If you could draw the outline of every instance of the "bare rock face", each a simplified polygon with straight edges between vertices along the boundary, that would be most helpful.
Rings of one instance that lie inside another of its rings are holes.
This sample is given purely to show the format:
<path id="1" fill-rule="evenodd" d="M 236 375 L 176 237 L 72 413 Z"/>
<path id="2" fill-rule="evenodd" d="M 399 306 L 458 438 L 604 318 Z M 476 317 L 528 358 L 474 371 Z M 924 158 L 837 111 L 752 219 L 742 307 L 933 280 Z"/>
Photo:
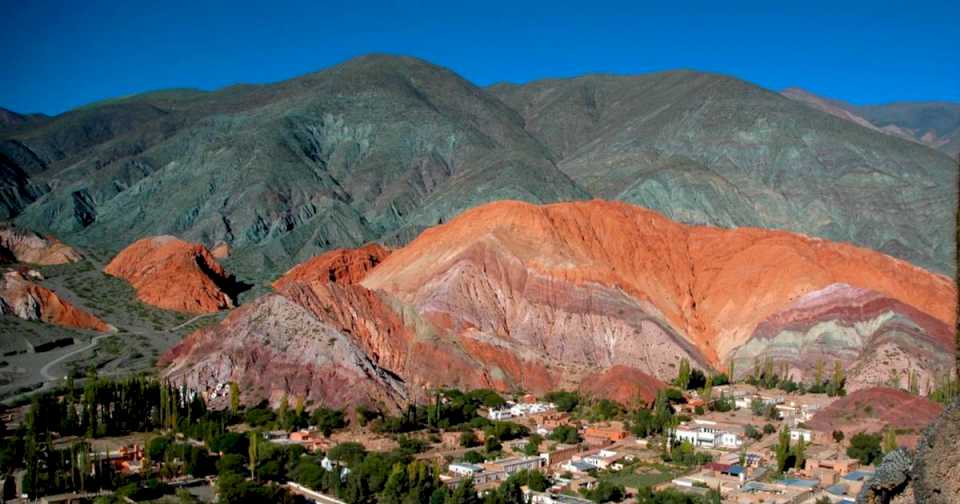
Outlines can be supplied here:
<path id="1" fill-rule="evenodd" d="M 73 248 L 51 237 L 45 237 L 27 230 L 6 224 L 0 224 L 0 260 L 14 261 L 42 265 L 52 265 L 70 263 L 80 260 L 82 256 Z"/>
<path id="2" fill-rule="evenodd" d="M 314 257 L 293 267 L 273 284 L 274 288 L 280 290 L 294 282 L 306 284 L 317 280 L 325 282 L 344 284 L 354 284 L 359 282 L 366 274 L 389 255 L 389 250 L 378 244 L 373 243 L 354 249 L 338 249 Z"/>
<path id="3" fill-rule="evenodd" d="M 516 202 L 499 202 L 468 211 L 449 223 L 428 230 L 408 246 L 394 252 L 361 282 L 367 288 L 384 291 L 415 308 L 423 317 L 463 338 L 492 340 L 567 362 L 600 368 L 621 364 L 639 368 L 661 379 L 673 378 L 675 364 L 682 356 L 701 366 L 719 366 L 753 337 L 761 323 L 790 308 L 798 299 L 839 283 L 879 293 L 914 322 L 923 322 L 916 332 L 932 351 L 952 355 L 941 328 L 954 324 L 953 304 L 957 293 L 949 279 L 873 251 L 784 232 L 746 228 L 732 230 L 684 226 L 651 211 L 625 204 L 594 201 L 537 206 Z M 820 311 L 820 323 L 845 318 L 843 311 Z M 940 360 L 932 360 L 927 365 L 942 371 Z"/>
<path id="4" fill-rule="evenodd" d="M 188 243 L 171 236 L 160 236 L 139 240 L 122 251 L 105 267 L 104 272 L 128 281 L 137 292 L 138 298 L 145 303 L 166 309 L 190 313 L 207 313 L 234 307 L 232 287 L 233 280 L 205 247 L 199 244 Z"/>
<path id="5" fill-rule="evenodd" d="M 282 296 L 269 294 L 233 312 L 220 325 L 199 330 L 189 336 L 167 354 L 162 364 L 173 363 L 165 375 L 174 381 L 208 393 L 221 389 L 230 381 L 240 384 L 244 400 L 255 402 L 263 398 L 279 398 L 284 392 L 317 405 L 340 408 L 349 405 L 362 404 L 394 407 L 400 403 L 406 394 L 401 380 L 375 363 L 350 337 L 333 326 L 318 319 L 310 311 Z M 229 397 L 220 396 L 220 404 Z M 213 394 L 214 405 L 219 401 Z"/>
<path id="6" fill-rule="evenodd" d="M 882 461 L 877 467 L 874 477 L 866 483 L 857 497 L 857 504 L 907 504 L 913 501 L 908 496 L 911 490 L 909 487 L 911 478 L 910 474 L 914 463 L 912 453 L 905 449 L 898 448 L 885 455 Z"/>
<path id="7" fill-rule="evenodd" d="M 103 332 L 111 331 L 112 327 L 96 317 L 64 300 L 52 291 L 31 281 L 28 275 L 18 271 L 11 270 L 5 272 L 0 279 L 0 313 L 13 315 L 25 320 L 37 320 L 65 327 Z"/>
<path id="8" fill-rule="evenodd" d="M 626 204 L 596 201 L 538 206 L 517 202 L 499 202 L 471 209 L 446 224 L 430 228 L 405 247 L 389 253 L 376 246 L 329 252 L 295 267 L 274 284 L 276 293 L 343 335 L 375 365 L 401 378 L 409 395 L 432 386 L 486 387 L 537 392 L 558 388 L 580 388 L 591 394 L 630 402 L 650 400 L 661 382 L 675 377 L 678 361 L 687 358 L 697 368 L 716 368 L 733 358 L 749 356 L 805 363 L 797 348 L 803 345 L 848 364 L 850 378 L 869 385 L 877 380 L 873 368 L 888 378 L 885 359 L 896 349 L 904 362 L 931 376 L 945 369 L 949 328 L 954 322 L 955 287 L 945 278 L 876 252 L 784 232 L 755 229 L 724 230 L 678 224 L 652 211 Z M 169 357 L 181 377 L 195 382 L 207 359 L 197 353 Z M 283 368 L 299 357 L 273 352 L 277 367 Z M 231 330 L 217 333 L 232 342 Z"/>
<path id="9" fill-rule="evenodd" d="M 845 362 L 847 369 L 846 389 L 850 391 L 894 383 L 906 388 L 912 378 L 922 393 L 935 382 L 939 370 L 949 369 L 953 359 L 950 349 L 953 343 L 950 328 L 946 323 L 911 306 L 878 292 L 842 284 L 834 284 L 807 294 L 759 324 L 750 339 L 732 354 L 737 369 L 747 373 L 757 359 L 770 359 L 790 365 L 794 379 L 809 380 L 818 363 Z"/>
<path id="10" fill-rule="evenodd" d="M 914 489 L 917 504 L 944 504 L 960 502 L 960 399 L 957 399 L 928 427 L 918 444 L 913 473 Z"/>

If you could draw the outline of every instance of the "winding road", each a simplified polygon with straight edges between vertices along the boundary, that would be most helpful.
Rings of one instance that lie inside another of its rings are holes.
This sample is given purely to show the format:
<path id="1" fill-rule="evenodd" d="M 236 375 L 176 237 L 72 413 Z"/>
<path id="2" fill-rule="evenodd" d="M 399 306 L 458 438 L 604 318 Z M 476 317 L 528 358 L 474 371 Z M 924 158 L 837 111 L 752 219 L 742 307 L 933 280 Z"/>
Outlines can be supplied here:
<path id="1" fill-rule="evenodd" d="M 87 345 L 60 356 L 44 365 L 41 369 L 40 374 L 44 380 L 53 381 L 58 379 L 49 373 L 50 369 L 57 364 L 76 354 L 87 351 L 97 346 L 100 340 L 101 340 L 112 335 L 112 333 L 104 334 L 94 337 Z"/>
<path id="2" fill-rule="evenodd" d="M 58 378 L 50 374 L 50 370 L 55 366 L 71 357 L 80 353 L 85 352 L 94 348 L 98 345 L 101 340 L 114 334 L 113 333 L 99 335 L 91 339 L 90 343 L 84 346 L 69 352 L 58 357 L 45 364 L 40 371 L 41 377 L 47 381 L 56 381 Z M 176 326 L 167 329 L 167 332 L 173 332 L 189 325 L 198 320 L 215 315 L 217 312 L 198 315 Z"/>

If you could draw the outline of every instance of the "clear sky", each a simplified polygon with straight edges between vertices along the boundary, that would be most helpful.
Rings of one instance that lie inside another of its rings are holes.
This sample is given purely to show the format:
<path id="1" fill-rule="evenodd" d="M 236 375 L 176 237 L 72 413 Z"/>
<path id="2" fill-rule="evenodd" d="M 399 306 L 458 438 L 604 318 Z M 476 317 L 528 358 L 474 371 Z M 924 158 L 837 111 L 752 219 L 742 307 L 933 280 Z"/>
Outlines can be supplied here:
<path id="1" fill-rule="evenodd" d="M 906 100 L 960 100 L 960 1 L 927 2 L 843 1 L 686 2 L 679 0 L 657 2 L 547 1 L 541 2 L 501 1 L 387 2 L 373 0 L 350 2 L 317 1 L 297 3 L 275 0 L 248 2 L 243 0 L 139 1 L 0 0 L 0 63 L 0 106 L 23 112 L 58 113 L 95 100 L 169 87 L 216 88 L 239 82 L 272 82 L 317 70 L 372 51 L 411 55 L 445 66 L 480 85 L 503 81 L 517 82 L 595 72 L 634 74 L 673 68 L 690 68 L 731 74 L 774 90 L 797 85 L 819 94 L 862 104 Z"/>

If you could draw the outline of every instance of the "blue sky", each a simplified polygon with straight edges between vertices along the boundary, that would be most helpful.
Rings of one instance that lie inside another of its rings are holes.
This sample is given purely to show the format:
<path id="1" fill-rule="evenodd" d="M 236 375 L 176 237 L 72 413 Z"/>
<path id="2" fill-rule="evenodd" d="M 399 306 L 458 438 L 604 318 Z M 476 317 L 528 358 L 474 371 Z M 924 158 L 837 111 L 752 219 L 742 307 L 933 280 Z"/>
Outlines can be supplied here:
<path id="1" fill-rule="evenodd" d="M 673 68 L 690 68 L 731 74 L 772 89 L 799 86 L 820 94 L 863 104 L 917 99 L 960 101 L 960 2 L 689 2 L 677 1 L 646 5 L 641 2 L 454 2 L 298 2 L 194 1 L 187 2 L 0 0 L 0 58 L 5 68 L 0 84 L 0 106 L 23 112 L 58 113 L 95 100 L 169 87 L 216 88 L 239 82 L 272 82 L 317 70 L 372 51 L 413 55 L 450 68 L 476 83 L 517 82 L 595 72 L 634 74 Z"/>

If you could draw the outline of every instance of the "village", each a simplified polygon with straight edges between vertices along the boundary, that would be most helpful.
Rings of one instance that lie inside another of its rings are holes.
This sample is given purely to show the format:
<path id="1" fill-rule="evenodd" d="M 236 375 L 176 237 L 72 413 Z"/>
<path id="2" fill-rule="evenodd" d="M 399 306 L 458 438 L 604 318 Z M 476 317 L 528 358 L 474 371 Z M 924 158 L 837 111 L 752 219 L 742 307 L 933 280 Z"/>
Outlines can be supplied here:
<path id="1" fill-rule="evenodd" d="M 387 480 L 399 464 L 429 471 L 440 485 L 433 490 L 453 495 L 465 489 L 476 496 L 497 495 L 513 484 L 530 503 L 659 502 L 657 496 L 677 496 L 689 503 L 853 503 L 883 453 L 896 447 L 896 437 L 817 430 L 807 424 L 843 394 L 780 389 L 710 377 L 704 386 L 691 386 L 684 377 L 658 392 L 654 399 L 632 411 L 612 400 L 584 397 L 575 392 L 557 391 L 538 396 L 524 393 L 503 396 L 491 390 L 464 392 L 446 389 L 394 416 L 362 408 L 353 413 L 319 408 L 308 414 L 302 402 L 292 406 L 286 396 L 276 410 L 263 404 L 247 409 L 233 404 L 234 414 L 182 412 L 197 425 L 162 420 L 159 431 L 91 439 L 82 458 L 92 476 L 83 491 L 47 492 L 39 502 L 151 502 L 244 502 L 230 499 L 223 481 L 248 481 L 315 503 L 359 502 L 347 489 L 355 478 L 372 478 L 368 464 L 381 464 L 380 478 Z M 24 487 L 28 474 L 10 471 L 4 486 L 4 502 L 34 501 Z M 108 485 L 93 486 L 92 481 L 109 472 L 114 481 L 127 482 L 125 493 Z M 8 411 L 7 428 L 18 429 L 16 415 Z M 50 446 L 55 450 L 70 446 L 66 436 Z M 215 394 L 236 394 L 235 386 L 218 388 Z M 197 402 L 203 399 L 187 393 L 180 402 Z M 152 486 L 163 490 L 143 491 Z"/>

